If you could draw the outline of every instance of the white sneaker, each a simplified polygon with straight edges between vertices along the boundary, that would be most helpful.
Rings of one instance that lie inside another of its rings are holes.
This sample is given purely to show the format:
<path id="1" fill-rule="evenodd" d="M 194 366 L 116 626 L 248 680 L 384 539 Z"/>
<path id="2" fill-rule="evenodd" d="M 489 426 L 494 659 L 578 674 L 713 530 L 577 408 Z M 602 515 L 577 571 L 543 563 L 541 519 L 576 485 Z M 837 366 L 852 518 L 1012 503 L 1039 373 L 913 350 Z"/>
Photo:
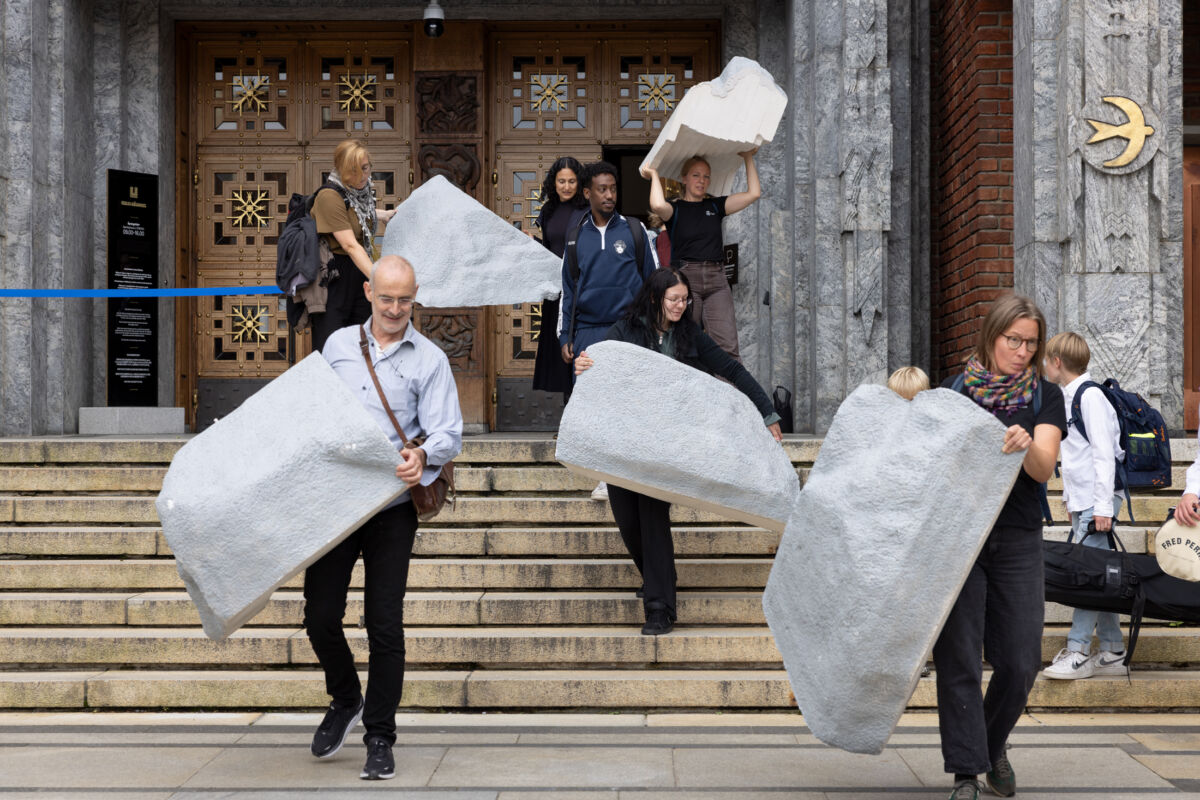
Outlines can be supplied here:
<path id="1" fill-rule="evenodd" d="M 1124 664 L 1125 652 L 1100 651 L 1090 659 L 1094 675 L 1114 675 L 1123 676 L 1127 673 Z"/>
<path id="2" fill-rule="evenodd" d="M 1081 679 L 1091 677 L 1094 673 L 1095 666 L 1092 660 L 1086 653 L 1064 649 L 1057 654 L 1050 666 L 1043 670 L 1043 674 L 1046 678 L 1055 679 Z"/>
<path id="3" fill-rule="evenodd" d="M 605 501 L 609 498 L 608 488 L 605 482 L 600 482 L 591 493 L 590 497 L 594 501 Z"/>

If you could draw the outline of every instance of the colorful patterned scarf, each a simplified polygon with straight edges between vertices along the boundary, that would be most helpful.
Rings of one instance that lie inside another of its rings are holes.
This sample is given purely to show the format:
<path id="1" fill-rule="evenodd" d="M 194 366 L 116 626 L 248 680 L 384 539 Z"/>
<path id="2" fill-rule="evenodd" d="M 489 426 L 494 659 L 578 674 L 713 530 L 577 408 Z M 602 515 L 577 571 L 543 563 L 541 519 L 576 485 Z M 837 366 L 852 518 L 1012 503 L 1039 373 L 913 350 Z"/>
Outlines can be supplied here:
<path id="1" fill-rule="evenodd" d="M 1036 375 L 1032 365 L 1018 375 L 1003 375 L 989 372 L 977 358 L 971 357 L 967 363 L 964 375 L 964 385 L 970 397 L 986 409 L 993 411 L 1006 410 L 1010 413 L 1031 403 L 1037 384 Z"/>

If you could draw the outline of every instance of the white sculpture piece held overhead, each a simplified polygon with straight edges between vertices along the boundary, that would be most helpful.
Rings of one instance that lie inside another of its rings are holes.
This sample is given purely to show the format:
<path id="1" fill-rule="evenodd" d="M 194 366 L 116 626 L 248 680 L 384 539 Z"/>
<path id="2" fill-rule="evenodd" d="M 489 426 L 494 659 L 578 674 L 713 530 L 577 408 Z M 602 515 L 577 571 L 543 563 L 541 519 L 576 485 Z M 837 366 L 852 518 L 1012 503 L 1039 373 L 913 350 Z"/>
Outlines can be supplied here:
<path id="1" fill-rule="evenodd" d="M 783 448 L 773 439 L 755 405 L 733 386 L 651 350 L 623 342 L 605 341 L 588 348 L 595 365 L 579 377 L 559 427 L 556 458 L 573 472 L 668 501 L 706 510 L 780 532 L 799 493 L 799 479 Z"/>
<path id="2" fill-rule="evenodd" d="M 314 353 L 274 380 L 225 417 L 187 443 L 173 459 L 156 502 L 165 537 L 174 554 L 178 571 L 199 611 L 205 633 L 212 639 L 223 640 L 262 609 L 276 589 L 323 555 L 406 489 L 394 472 L 402 458 L 375 421 L 319 353 Z"/>
<path id="3" fill-rule="evenodd" d="M 424 306 L 441 307 L 504 305 L 538 301 L 557 296 L 561 291 L 561 259 L 439 175 L 425 182 L 400 204 L 385 231 L 382 254 L 402 256 L 415 266 L 419 275 L 419 300 Z"/>
<path id="4" fill-rule="evenodd" d="M 718 78 L 697 84 L 688 90 L 667 121 L 641 166 L 655 168 L 662 177 L 677 179 L 686 160 L 697 155 L 705 156 L 711 170 L 710 193 L 715 196 L 729 195 L 734 179 L 744 160 L 737 154 L 759 146 L 772 140 L 782 119 L 787 102 L 786 94 L 769 73 L 755 61 L 740 56 L 732 58 Z"/>
<path id="5" fill-rule="evenodd" d="M 961 394 L 941 389 L 921 392 L 909 403 L 882 386 L 863 385 L 840 406 L 784 532 L 764 594 L 763 607 L 806 724 L 822 742 L 860 754 L 881 752 L 915 688 L 927 653 L 936 638 L 1019 473 L 1024 453 L 1002 454 L 1005 426 Z"/>

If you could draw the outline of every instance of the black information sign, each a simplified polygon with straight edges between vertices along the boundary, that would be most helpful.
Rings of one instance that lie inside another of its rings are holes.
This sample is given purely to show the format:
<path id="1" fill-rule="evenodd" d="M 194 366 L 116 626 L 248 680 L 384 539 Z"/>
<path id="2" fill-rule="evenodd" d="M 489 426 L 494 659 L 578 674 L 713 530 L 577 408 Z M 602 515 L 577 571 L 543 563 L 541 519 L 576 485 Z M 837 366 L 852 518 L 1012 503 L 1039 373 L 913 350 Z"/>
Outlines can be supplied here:
<path id="1" fill-rule="evenodd" d="M 108 169 L 108 289 L 155 289 L 158 263 L 158 176 Z M 107 400 L 109 406 L 158 406 L 158 352 L 157 297 L 113 298 L 108 300 L 107 367 Z"/>
<path id="2" fill-rule="evenodd" d="M 727 281 L 731 286 L 738 284 L 739 274 L 738 249 L 738 244 L 729 244 L 724 246 L 724 270 Z"/>

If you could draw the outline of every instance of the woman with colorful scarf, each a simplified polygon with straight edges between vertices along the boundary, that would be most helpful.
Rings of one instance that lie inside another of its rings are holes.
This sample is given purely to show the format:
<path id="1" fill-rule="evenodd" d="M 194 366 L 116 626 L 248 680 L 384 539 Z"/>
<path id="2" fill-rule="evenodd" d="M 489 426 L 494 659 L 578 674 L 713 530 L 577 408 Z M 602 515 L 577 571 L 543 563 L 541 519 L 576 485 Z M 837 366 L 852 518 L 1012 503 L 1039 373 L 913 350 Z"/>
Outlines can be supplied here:
<path id="1" fill-rule="evenodd" d="M 1030 691 L 1042 665 L 1041 646 L 1044 612 L 1042 529 L 1040 486 L 1053 474 L 1066 424 L 1062 391 L 1042 378 L 1042 357 L 1046 334 L 1044 317 L 1032 299 L 1009 293 L 994 302 L 984 319 L 979 339 L 960 382 L 956 375 L 943 383 L 943 388 L 962 387 L 961 391 L 1007 426 L 1003 452 L 1025 451 L 1023 468 L 975 562 L 934 647 L 940 732 L 945 771 L 955 776 L 951 800 L 977 800 L 981 787 L 977 777 L 985 773 L 989 788 L 1002 798 L 1016 794 L 1015 775 L 1006 754 L 1008 737 L 1024 709 Z M 986 696 L 982 692 L 982 655 L 993 669 Z"/>
<path id="2" fill-rule="evenodd" d="M 365 146 L 355 140 L 346 140 L 339 144 L 334 153 L 334 168 L 315 197 L 311 212 L 320 238 L 330 252 L 327 281 L 328 295 L 324 312 L 311 314 L 314 351 L 321 350 L 329 335 L 342 327 L 363 323 L 370 315 L 370 306 L 363 289 L 364 280 L 369 278 L 375 256 L 374 245 L 377 223 L 387 224 L 396 211 L 378 208 L 371 176 L 370 156 Z"/>

